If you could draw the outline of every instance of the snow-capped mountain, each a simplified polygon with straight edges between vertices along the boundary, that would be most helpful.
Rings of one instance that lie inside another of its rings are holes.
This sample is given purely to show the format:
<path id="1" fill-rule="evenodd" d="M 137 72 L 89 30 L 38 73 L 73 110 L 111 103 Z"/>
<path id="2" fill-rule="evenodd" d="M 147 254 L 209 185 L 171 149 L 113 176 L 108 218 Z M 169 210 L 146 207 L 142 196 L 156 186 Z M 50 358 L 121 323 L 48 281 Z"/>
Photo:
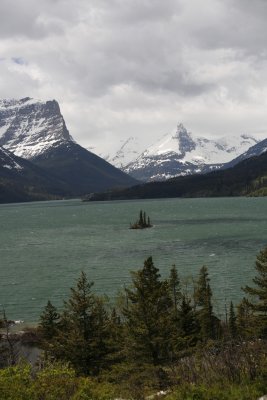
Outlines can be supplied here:
<path id="1" fill-rule="evenodd" d="M 31 159 L 41 154 L 50 148 L 57 146 L 63 142 L 73 141 L 67 129 L 57 101 L 43 101 L 32 99 L 27 97 L 19 100 L 14 99 L 10 100 L 0 100 L 0 144 L 18 156 L 28 159 Z"/>
<path id="2" fill-rule="evenodd" d="M 109 162 L 116 167 L 122 169 L 128 165 L 129 163 L 134 161 L 139 156 L 140 152 L 140 143 L 138 139 L 138 138 L 130 136 L 126 141 L 121 141 L 119 149 L 112 154 L 110 154 L 103 156 L 104 159 Z M 141 151 L 144 149 L 143 147 Z"/>
<path id="3" fill-rule="evenodd" d="M 265 139 L 260 141 L 251 147 L 245 152 L 240 155 L 229 162 L 223 165 L 223 169 L 230 168 L 244 160 L 255 156 L 258 156 L 266 152 L 267 152 L 267 138 Z"/>
<path id="4" fill-rule="evenodd" d="M 59 189 L 59 194 L 71 196 L 80 196 L 92 192 L 105 190 L 117 187 L 125 187 L 133 185 L 137 183 L 134 179 L 96 155 L 85 149 L 76 143 L 70 135 L 56 100 L 46 101 L 35 100 L 28 97 L 18 100 L 14 99 L 10 100 L 0 100 L 0 146 L 18 156 L 28 160 L 34 166 L 39 168 L 38 173 L 42 170 L 45 175 L 49 177 L 49 181 L 56 181 Z"/>
<path id="5" fill-rule="evenodd" d="M 203 137 L 196 137 L 189 133 L 183 125 L 179 123 L 175 134 L 166 134 L 157 142 L 146 150 L 134 161 L 128 164 L 123 170 L 137 179 L 145 181 L 162 180 L 178 176 L 208 172 L 212 170 L 221 168 L 223 164 L 227 163 L 245 152 L 252 146 L 260 142 L 257 138 L 246 135 L 226 137 L 215 139 L 210 139 Z"/>

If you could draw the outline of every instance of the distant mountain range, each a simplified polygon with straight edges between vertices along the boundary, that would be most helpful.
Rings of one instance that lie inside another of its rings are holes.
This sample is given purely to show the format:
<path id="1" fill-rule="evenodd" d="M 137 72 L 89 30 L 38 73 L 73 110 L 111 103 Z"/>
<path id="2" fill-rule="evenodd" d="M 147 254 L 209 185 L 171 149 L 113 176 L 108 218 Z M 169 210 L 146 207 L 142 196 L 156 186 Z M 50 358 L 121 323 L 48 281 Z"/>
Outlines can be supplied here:
<path id="1" fill-rule="evenodd" d="M 187 131 L 183 124 L 179 124 L 175 133 L 165 135 L 155 143 L 137 155 L 140 145 L 135 138 L 129 138 L 114 155 L 109 155 L 108 160 L 135 178 L 142 181 L 154 181 L 165 180 L 173 177 L 189 175 L 199 173 L 205 173 L 225 167 L 234 165 L 234 160 L 241 156 L 240 161 L 245 158 L 249 157 L 248 149 L 253 146 L 258 145 L 257 150 L 254 154 L 261 154 L 261 150 L 260 139 L 251 135 L 229 136 L 216 139 L 211 139 L 195 136 Z"/>
<path id="2" fill-rule="evenodd" d="M 16 187 L 18 191 L 18 198 L 22 200 L 68 196 L 67 197 L 81 196 L 87 193 L 121 187 L 125 187 L 136 184 L 136 180 L 99 157 L 78 145 L 69 134 L 58 104 L 55 100 L 49 101 L 38 101 L 28 97 L 18 100 L 0 100 L 0 148 L 1 152 L 0 163 L 1 173 L 0 177 L 1 201 L 12 201 L 11 195 L 4 196 L 3 193 L 10 193 L 11 188 L 14 195 L 14 201 L 17 201 Z"/>
<path id="3" fill-rule="evenodd" d="M 91 193 L 91 198 L 148 198 L 152 197 L 238 195 L 253 192 L 262 193 L 265 180 L 265 152 L 267 148 L 267 139 L 261 140 L 251 135 L 245 135 L 221 138 L 216 140 L 195 136 L 187 131 L 183 125 L 179 124 L 174 134 L 168 134 L 140 154 L 140 143 L 137 138 L 131 137 L 121 144 L 117 152 L 107 156 L 105 160 L 82 147 L 73 140 L 67 128 L 58 104 L 55 100 L 49 101 L 39 101 L 28 97 L 18 100 L 0 100 L 0 202 L 23 201 L 69 197 L 81 197 Z M 145 181 L 162 181 L 157 184 L 139 185 L 137 179 Z M 96 192 L 108 192 L 108 195 L 92 195 Z M 109 161 L 123 169 L 123 171 L 108 162 Z"/>
<path id="4" fill-rule="evenodd" d="M 206 174 L 197 174 L 178 177 L 163 181 L 153 182 L 135 186 L 122 190 L 111 191 L 104 193 L 97 193 L 89 199 L 93 201 L 104 200 L 118 200 L 141 199 L 163 198 L 172 197 L 214 197 L 237 196 L 267 196 L 267 152 L 262 153 L 264 154 L 245 159 L 239 163 L 232 167 L 224 170 L 213 171 Z"/>

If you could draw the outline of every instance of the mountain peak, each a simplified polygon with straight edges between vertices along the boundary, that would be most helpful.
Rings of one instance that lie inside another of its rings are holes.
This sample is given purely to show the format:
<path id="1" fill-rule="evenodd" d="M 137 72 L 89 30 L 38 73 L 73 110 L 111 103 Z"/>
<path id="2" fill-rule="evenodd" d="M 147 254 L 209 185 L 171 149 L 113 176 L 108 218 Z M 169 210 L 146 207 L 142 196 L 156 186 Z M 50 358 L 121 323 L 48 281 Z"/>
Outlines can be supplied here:
<path id="1" fill-rule="evenodd" d="M 186 134 L 184 135 L 188 135 L 188 133 L 186 129 L 183 124 L 184 123 L 181 123 L 177 124 L 177 126 L 176 135 L 179 136 L 180 134 L 182 135 Z"/>
<path id="2" fill-rule="evenodd" d="M 187 130 L 182 123 L 178 123 L 176 133 L 173 137 L 173 139 L 177 139 L 178 140 L 178 144 L 179 150 L 181 154 L 186 154 L 184 153 L 189 152 L 195 149 L 196 145 L 192 137 L 192 136 Z"/>
<path id="3" fill-rule="evenodd" d="M 68 131 L 57 101 L 55 100 L 44 101 L 33 99 L 29 97 L 20 99 L 0 100 L 0 145 L 6 148 L 18 156 L 29 159 L 33 158 L 41 154 L 52 146 L 56 146 L 66 141 L 73 141 Z"/>
<path id="4" fill-rule="evenodd" d="M 175 134 L 166 134 L 158 141 L 151 146 L 134 161 L 127 165 L 124 170 L 137 179 L 145 181 L 156 180 L 162 180 L 173 177 L 183 175 L 187 175 L 195 173 L 207 172 L 213 169 L 221 168 L 223 164 L 228 162 L 246 151 L 258 141 L 250 135 L 230 136 L 214 139 L 210 139 L 200 136 L 196 136 L 189 132 L 182 123 L 178 123 Z"/>

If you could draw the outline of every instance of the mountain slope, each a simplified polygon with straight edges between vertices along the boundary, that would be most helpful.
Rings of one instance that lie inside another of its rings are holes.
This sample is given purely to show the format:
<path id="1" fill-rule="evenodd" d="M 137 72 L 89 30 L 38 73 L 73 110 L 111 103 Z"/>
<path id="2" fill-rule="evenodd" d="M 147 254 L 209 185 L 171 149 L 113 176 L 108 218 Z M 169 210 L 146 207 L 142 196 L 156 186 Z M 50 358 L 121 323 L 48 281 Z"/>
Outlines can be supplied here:
<path id="1" fill-rule="evenodd" d="M 267 154 L 266 152 L 261 155 L 246 159 L 233 167 L 225 170 L 214 171 L 207 174 L 199 175 L 195 175 L 173 178 L 169 180 L 161 182 L 152 182 L 136 186 L 120 191 L 116 191 L 94 195 L 90 200 L 104 200 L 157 198 L 178 197 L 211 197 L 238 196 L 254 194 L 260 194 L 265 192 L 267 188 Z"/>
<path id="2" fill-rule="evenodd" d="M 73 140 L 68 131 L 63 117 L 58 104 L 55 100 L 49 101 L 41 101 L 32 99 L 28 97 L 20 100 L 0 100 L 0 145 L 14 153 L 16 155 L 27 159 L 60 181 L 63 182 L 69 196 L 79 196 L 92 191 L 105 190 L 114 187 L 125 187 L 136 184 L 136 180 L 116 168 L 92 153 L 84 149 Z"/>
<path id="3" fill-rule="evenodd" d="M 145 181 L 164 180 L 172 177 L 188 175 L 198 173 L 205 173 L 215 169 L 221 168 L 223 164 L 230 161 L 246 151 L 250 147 L 258 142 L 256 138 L 246 135 L 226 137 L 220 138 L 213 140 L 202 137 L 195 137 L 190 133 L 186 129 L 182 124 L 179 124 L 174 135 L 167 134 L 161 139 L 145 151 L 134 161 L 128 164 L 123 170 L 137 179 Z"/>
<path id="4" fill-rule="evenodd" d="M 140 143 L 136 137 L 131 136 L 126 140 L 120 143 L 120 147 L 119 148 L 115 153 L 111 153 L 107 155 L 103 156 L 104 159 L 116 167 L 121 169 L 124 170 L 124 169 L 129 163 L 134 161 L 140 154 L 140 150 L 139 150 L 141 146 Z M 143 149 L 145 147 L 142 147 L 142 151 Z"/>
<path id="5" fill-rule="evenodd" d="M 69 190 L 66 184 L 57 178 L 36 166 L 28 161 L 16 156 L 0 146 L 0 202 L 14 202 L 36 200 L 41 200 L 53 198 L 59 198 L 67 194 Z"/>
<path id="6" fill-rule="evenodd" d="M 33 163 L 49 173 L 52 173 L 54 176 L 63 181 L 69 186 L 71 195 L 82 195 L 91 192 L 105 190 L 117 187 L 125 187 L 136 184 L 137 181 L 113 166 L 99 157 L 80 146 L 72 141 L 68 141 L 50 149 L 36 157 L 32 158 Z"/>
<path id="7" fill-rule="evenodd" d="M 256 144 L 255 145 L 250 147 L 247 151 L 243 153 L 239 156 L 227 163 L 223 165 L 223 167 L 224 169 L 232 167 L 235 165 L 248 158 L 261 155 L 262 154 L 267 151 L 267 139 L 263 139 L 265 140 L 260 141 Z"/>

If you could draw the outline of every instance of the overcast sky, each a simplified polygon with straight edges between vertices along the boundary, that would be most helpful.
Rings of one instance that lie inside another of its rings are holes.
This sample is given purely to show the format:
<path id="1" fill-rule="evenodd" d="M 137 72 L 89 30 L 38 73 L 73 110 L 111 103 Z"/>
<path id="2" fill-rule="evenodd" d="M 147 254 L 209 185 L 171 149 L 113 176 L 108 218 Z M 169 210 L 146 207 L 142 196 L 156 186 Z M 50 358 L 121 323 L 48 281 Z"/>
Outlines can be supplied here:
<path id="1" fill-rule="evenodd" d="M 189 130 L 198 135 L 215 136 L 245 133 L 267 133 L 267 0 L 0 0 L 0 98 L 20 98 L 28 96 L 41 99 L 55 99 L 59 101 L 61 109 L 71 134 L 83 146 L 106 150 L 108 145 L 119 146 L 119 142 L 131 136 L 137 136 L 146 146 L 167 132 L 174 130 L 178 122 L 182 122 Z"/>

